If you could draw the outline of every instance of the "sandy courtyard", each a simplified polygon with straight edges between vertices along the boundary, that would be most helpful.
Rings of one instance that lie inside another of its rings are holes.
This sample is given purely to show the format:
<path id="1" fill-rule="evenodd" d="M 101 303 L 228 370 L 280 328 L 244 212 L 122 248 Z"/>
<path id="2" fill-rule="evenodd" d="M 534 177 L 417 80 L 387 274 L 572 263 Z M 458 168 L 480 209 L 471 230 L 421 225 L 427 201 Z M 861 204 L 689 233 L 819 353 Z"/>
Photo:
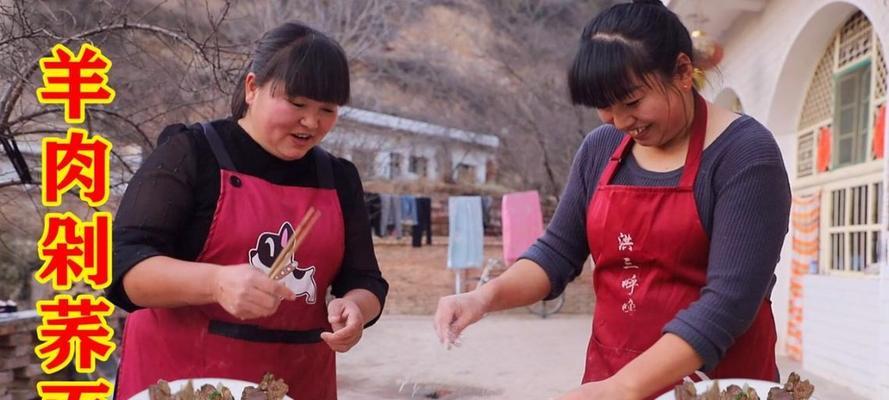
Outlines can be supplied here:
<path id="1" fill-rule="evenodd" d="M 384 315 L 377 325 L 367 330 L 361 342 L 349 352 L 338 356 L 338 381 L 341 400 L 439 399 L 444 400 L 505 399 L 514 400 L 551 399 L 578 385 L 583 371 L 584 355 L 590 330 L 593 301 L 589 268 L 568 287 L 566 305 L 561 313 L 542 320 L 522 309 L 492 314 L 466 330 L 460 347 L 447 350 L 438 344 L 432 326 L 432 315 L 439 297 L 454 293 L 454 274 L 445 268 L 447 253 L 446 238 L 432 238 L 435 245 L 415 248 L 390 240 L 380 241 L 376 247 L 382 270 L 391 287 Z M 849 393 L 847 389 L 823 378 L 806 373 L 799 364 L 782 357 L 778 363 L 783 376 L 794 370 L 815 383 L 817 399 L 864 400 Z M 489 239 L 485 249 L 487 257 L 499 257 L 499 242 Z"/>

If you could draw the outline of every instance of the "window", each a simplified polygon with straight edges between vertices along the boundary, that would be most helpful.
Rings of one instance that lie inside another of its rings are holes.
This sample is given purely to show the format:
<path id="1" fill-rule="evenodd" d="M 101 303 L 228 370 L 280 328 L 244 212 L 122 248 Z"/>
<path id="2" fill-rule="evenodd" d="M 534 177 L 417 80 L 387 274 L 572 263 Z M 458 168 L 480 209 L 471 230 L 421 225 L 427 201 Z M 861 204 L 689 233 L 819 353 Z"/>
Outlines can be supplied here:
<path id="1" fill-rule="evenodd" d="M 835 120 L 835 143 L 836 153 L 834 157 L 834 164 L 839 167 L 861 163 L 868 159 L 868 134 L 869 130 L 871 73 L 870 62 L 866 62 L 838 75 L 836 87 Z"/>
<path id="2" fill-rule="evenodd" d="M 825 50 L 816 67 L 808 87 L 796 130 L 797 161 L 796 174 L 800 179 L 794 183 L 794 192 L 817 191 L 821 193 L 819 224 L 813 228 L 819 239 L 819 264 L 822 272 L 834 274 L 861 274 L 868 266 L 878 262 L 883 245 L 880 240 L 881 222 L 882 161 L 874 160 L 874 116 L 886 98 L 886 65 L 879 38 L 866 16 L 860 10 L 848 18 L 835 32 L 831 40 L 824 44 Z"/>
<path id="3" fill-rule="evenodd" d="M 389 173 L 389 179 L 398 179 L 401 175 L 402 155 L 398 153 L 390 153 L 388 173 Z"/>
<path id="4" fill-rule="evenodd" d="M 420 178 L 427 178 L 428 159 L 424 157 L 416 156 L 411 156 L 409 162 L 409 172 L 416 174 Z"/>
<path id="5" fill-rule="evenodd" d="M 356 166 L 359 171 L 369 171 L 364 173 L 375 174 L 374 162 L 375 156 L 373 152 L 368 150 L 360 149 L 352 149 L 351 160 Z"/>
<path id="6" fill-rule="evenodd" d="M 827 198 L 828 222 L 822 244 L 823 248 L 827 250 L 826 259 L 829 272 L 839 273 L 848 272 L 862 272 L 866 267 L 879 261 L 881 215 L 879 205 L 881 200 L 882 184 L 879 176 L 868 179 L 869 182 L 833 189 L 826 192 Z"/>
<path id="7" fill-rule="evenodd" d="M 456 182 L 461 183 L 468 184 L 472 184 L 476 183 L 476 166 L 463 163 L 459 163 L 456 167 L 455 174 L 455 178 Z"/>
<path id="8" fill-rule="evenodd" d="M 832 39 L 826 43 L 826 48 L 816 67 L 808 87 L 797 127 L 797 149 L 801 155 L 809 144 L 808 132 L 815 131 L 813 151 L 816 156 L 817 171 L 812 171 L 802 165 L 797 164 L 797 176 L 812 181 L 817 181 L 820 175 L 830 174 L 839 168 L 865 164 L 874 159 L 872 148 L 873 115 L 886 98 L 886 71 L 885 58 L 881 50 L 882 45 L 871 23 L 861 11 L 852 15 L 835 32 Z M 819 133 L 822 128 L 829 128 L 831 140 L 821 141 Z M 809 163 L 809 158 L 801 157 L 801 163 Z"/>
<path id="9" fill-rule="evenodd" d="M 803 177 L 808 176 L 813 174 L 815 168 L 814 143 L 814 131 L 809 131 L 799 136 L 797 154 L 798 158 L 797 163 L 797 177 Z"/>

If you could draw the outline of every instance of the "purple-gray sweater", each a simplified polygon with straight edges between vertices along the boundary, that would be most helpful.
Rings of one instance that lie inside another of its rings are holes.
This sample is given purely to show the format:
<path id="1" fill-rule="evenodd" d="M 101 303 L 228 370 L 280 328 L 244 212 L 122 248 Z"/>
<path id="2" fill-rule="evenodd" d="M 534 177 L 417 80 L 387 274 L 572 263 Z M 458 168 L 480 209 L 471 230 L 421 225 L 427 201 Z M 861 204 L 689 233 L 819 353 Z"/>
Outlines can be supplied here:
<path id="1" fill-rule="evenodd" d="M 694 187 L 697 210 L 710 241 L 707 281 L 698 300 L 677 314 L 662 330 L 680 336 L 691 345 L 704 360 L 703 371 L 709 371 L 716 365 L 736 339 L 748 329 L 763 299 L 768 298 L 775 281 L 774 272 L 788 228 L 791 200 L 790 185 L 779 148 L 771 133 L 757 121 L 746 115 L 737 119 L 704 151 L 700 168 Z M 590 253 L 585 225 L 587 208 L 606 163 L 624 135 L 612 125 L 602 125 L 587 136 L 576 154 L 567 184 L 555 214 L 544 234 L 522 257 L 540 264 L 549 276 L 552 289 L 549 298 L 555 297 L 563 291 L 567 283 L 579 275 L 585 260 Z M 640 186 L 677 186 L 683 168 L 660 174 L 642 169 L 630 154 L 619 168 L 613 180 L 614 184 Z"/>

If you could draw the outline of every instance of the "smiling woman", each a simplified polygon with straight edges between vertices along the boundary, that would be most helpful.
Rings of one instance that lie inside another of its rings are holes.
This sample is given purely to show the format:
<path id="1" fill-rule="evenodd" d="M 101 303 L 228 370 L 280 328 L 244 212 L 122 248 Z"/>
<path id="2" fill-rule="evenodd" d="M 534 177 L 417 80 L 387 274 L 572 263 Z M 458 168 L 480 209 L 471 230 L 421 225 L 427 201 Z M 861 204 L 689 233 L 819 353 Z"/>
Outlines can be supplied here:
<path id="1" fill-rule="evenodd" d="M 308 151 L 322 140 L 334 125 L 337 115 L 337 107 L 348 102 L 350 89 L 348 64 L 344 52 L 336 42 L 317 32 L 302 31 L 302 27 L 295 24 L 291 26 L 286 25 L 267 33 L 256 49 L 252 63 L 240 81 L 232 101 L 232 114 L 244 130 L 268 152 L 283 160 L 293 160 L 303 158 Z"/>
<path id="2" fill-rule="evenodd" d="M 694 58 L 690 35 L 677 16 L 658 0 L 639 0 L 614 5 L 592 19 L 581 33 L 577 52 L 567 75 L 572 102 L 595 108 L 604 124 L 588 134 L 577 154 L 557 211 L 543 235 L 508 271 L 472 292 L 441 299 L 435 318 L 439 337 L 446 342 L 487 313 L 556 297 L 579 275 L 588 256 L 593 256 L 596 302 L 582 386 L 568 393 L 563 399 L 649 399 L 666 391 L 685 376 L 703 369 L 710 377 L 776 380 L 775 348 L 776 336 L 769 295 L 775 280 L 774 271 L 788 226 L 790 207 L 790 189 L 781 154 L 772 134 L 757 121 L 707 102 L 693 87 Z"/>
<path id="3" fill-rule="evenodd" d="M 251 62 L 232 98 L 232 117 L 190 126 L 169 125 L 159 137 L 159 145 L 130 182 L 114 222 L 114 278 L 108 298 L 130 313 L 126 323 L 115 397 L 127 399 L 158 381 L 218 377 L 257 382 L 265 370 L 285 381 L 293 398 L 336 399 L 335 352 L 346 352 L 360 340 L 364 328 L 375 322 L 381 312 L 388 289 L 376 262 L 361 182 L 355 166 L 317 146 L 335 124 L 338 108 L 349 100 L 349 70 L 345 53 L 335 41 L 301 23 L 287 23 L 269 31 L 259 40 Z M 313 222 L 310 235 L 302 235 L 300 222 L 311 213 Z M 328 303 L 324 301 L 328 288 L 336 298 Z M 271 267 L 283 273 L 269 274 Z"/>

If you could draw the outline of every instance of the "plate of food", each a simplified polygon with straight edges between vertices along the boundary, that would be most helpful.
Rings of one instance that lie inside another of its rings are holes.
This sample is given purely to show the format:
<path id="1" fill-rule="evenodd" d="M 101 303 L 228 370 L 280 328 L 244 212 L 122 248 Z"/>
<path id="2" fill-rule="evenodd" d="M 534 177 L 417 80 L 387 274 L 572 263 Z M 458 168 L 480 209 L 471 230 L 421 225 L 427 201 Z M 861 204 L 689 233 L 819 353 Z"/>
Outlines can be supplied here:
<path id="1" fill-rule="evenodd" d="M 802 381 L 797 373 L 791 373 L 786 384 L 768 381 L 747 379 L 730 379 L 708 380 L 694 383 L 688 382 L 676 386 L 673 391 L 667 392 L 655 400 L 719 400 L 723 399 L 742 400 L 816 400 L 812 395 L 814 391 L 814 386 L 810 384 L 808 380 Z"/>
<path id="2" fill-rule="evenodd" d="M 282 379 L 275 379 L 272 374 L 267 373 L 259 384 L 246 381 L 223 378 L 200 378 L 182 379 L 169 382 L 162 380 L 132 397 L 130 400 L 294 400 L 285 394 L 289 389 Z"/>

